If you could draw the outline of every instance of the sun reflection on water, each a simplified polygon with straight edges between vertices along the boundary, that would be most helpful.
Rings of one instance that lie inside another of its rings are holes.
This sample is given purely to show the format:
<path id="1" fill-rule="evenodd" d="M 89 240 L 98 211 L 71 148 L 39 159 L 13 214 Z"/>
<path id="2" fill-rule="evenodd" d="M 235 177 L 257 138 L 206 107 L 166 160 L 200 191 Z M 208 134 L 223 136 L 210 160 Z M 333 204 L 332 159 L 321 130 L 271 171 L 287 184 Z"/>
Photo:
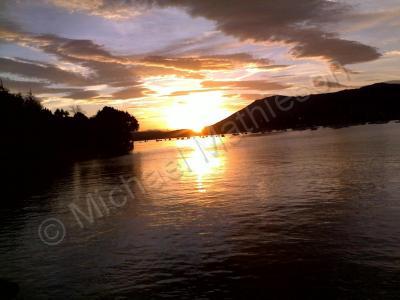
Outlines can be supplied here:
<path id="1" fill-rule="evenodd" d="M 196 188 L 198 192 L 207 192 L 206 183 L 211 182 L 212 177 L 216 175 L 222 168 L 224 164 L 224 152 L 225 150 L 222 138 L 217 137 L 201 138 L 196 138 L 185 140 L 178 140 L 177 143 L 178 150 L 181 156 L 180 165 L 187 175 L 192 176 L 196 176 Z"/>

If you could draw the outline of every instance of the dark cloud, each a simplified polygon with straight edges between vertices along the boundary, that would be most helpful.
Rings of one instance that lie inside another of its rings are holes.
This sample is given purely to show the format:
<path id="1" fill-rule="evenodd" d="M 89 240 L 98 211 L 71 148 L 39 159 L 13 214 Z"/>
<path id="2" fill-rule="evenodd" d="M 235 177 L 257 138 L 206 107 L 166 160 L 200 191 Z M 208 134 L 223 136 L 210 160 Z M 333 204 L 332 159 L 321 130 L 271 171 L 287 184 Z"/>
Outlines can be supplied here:
<path id="1" fill-rule="evenodd" d="M 47 94 L 71 94 L 83 92 L 85 91 L 83 89 L 75 88 L 59 88 L 49 87 L 48 83 L 44 82 L 38 82 L 19 80 L 13 80 L 6 78 L 2 79 L 4 86 L 9 89 L 13 91 L 19 92 L 25 94 L 31 91 L 34 95 Z M 60 96 L 63 97 L 70 98 L 67 96 Z"/>
<path id="2" fill-rule="evenodd" d="M 58 0 L 48 0 L 56 5 L 75 10 L 80 10 L 92 14 L 106 16 L 129 17 L 133 14 L 154 6 L 161 7 L 180 7 L 192 15 L 204 17 L 215 22 L 217 28 L 227 34 L 243 40 L 251 39 L 257 41 L 283 42 L 292 46 L 292 54 L 296 57 L 321 57 L 330 61 L 339 63 L 343 65 L 369 61 L 379 58 L 380 54 L 375 48 L 361 43 L 340 38 L 339 34 L 331 29 L 336 24 L 353 19 L 357 16 L 353 7 L 340 1 L 322 0 L 282 0 L 278 1 L 254 0 L 169 0 L 86 0 L 69 2 Z M 91 51 L 99 51 L 99 55 L 103 55 L 100 49 L 94 49 L 89 44 L 82 47 Z"/>
<path id="3" fill-rule="evenodd" d="M 56 55 L 65 61 L 77 64 L 87 68 L 93 72 L 86 81 L 86 84 L 98 85 L 99 84 L 107 84 L 114 87 L 122 87 L 136 84 L 139 79 L 134 73 L 132 64 L 134 63 L 128 58 L 115 56 L 108 52 L 104 48 L 89 40 L 74 40 L 51 35 L 43 35 L 39 36 L 30 37 L 39 42 L 39 48 L 47 53 Z"/>
<path id="4" fill-rule="evenodd" d="M 61 69 L 55 65 L 46 63 L 23 60 L 0 58 L 0 72 L 6 73 L 10 73 L 29 78 L 46 80 L 49 84 L 54 83 L 58 83 L 73 86 L 107 85 L 113 87 L 127 87 L 140 84 L 140 78 L 134 73 L 134 65 L 130 58 L 114 56 L 100 46 L 89 40 L 77 40 L 59 37 L 52 35 L 35 35 L 7 28 L 0 28 L 1 35 L 0 39 L 7 41 L 30 46 L 56 56 L 62 61 L 86 68 L 92 72 L 86 76 L 84 76 L 78 73 Z M 71 94 L 72 98 L 76 98 L 80 94 Z"/>
<path id="5" fill-rule="evenodd" d="M 90 79 L 93 84 L 106 84 L 113 87 L 126 87 L 139 84 L 141 79 L 136 75 L 133 67 L 128 65 L 120 64 L 116 62 L 112 63 L 97 61 L 81 61 L 80 64 L 81 64 L 94 72 L 94 75 Z"/>
<path id="6" fill-rule="evenodd" d="M 265 70 L 280 70 L 285 69 L 290 67 L 290 65 L 269 65 L 265 66 L 258 66 L 257 68 Z"/>
<path id="7" fill-rule="evenodd" d="M 80 59 L 97 60 L 107 60 L 111 61 L 115 58 L 100 46 L 89 40 L 70 39 L 48 34 L 40 35 L 30 35 L 26 33 L 21 33 L 16 32 L 15 34 L 17 35 L 16 40 L 23 39 L 31 39 L 32 43 L 37 46 L 45 52 L 57 55 L 61 57 L 80 60 Z"/>
<path id="8" fill-rule="evenodd" d="M 0 71 L 5 72 L 9 72 L 20 75 L 35 78 L 45 79 L 51 82 L 59 82 L 67 84 L 82 86 L 107 84 L 112 87 L 129 87 L 141 84 L 141 76 L 160 76 L 173 75 L 178 77 L 200 79 L 204 78 L 201 74 L 187 70 L 174 69 L 172 65 L 168 67 L 167 58 L 152 63 L 135 57 L 117 56 L 112 54 L 99 45 L 89 40 L 77 40 L 60 37 L 52 35 L 35 35 L 3 27 L 0 27 L 0 40 L 33 47 L 41 50 L 49 54 L 54 55 L 62 61 L 84 67 L 92 72 L 86 78 L 80 74 L 63 70 L 54 65 L 28 61 L 24 61 L 8 60 L 6 65 L 2 65 Z M 185 64 L 181 60 L 176 59 L 177 64 Z"/>
<path id="9" fill-rule="evenodd" d="M 91 72 L 85 76 L 76 72 L 66 71 L 54 65 L 23 60 L 9 59 L 2 59 L 2 67 L 1 71 L 33 78 L 43 79 L 51 83 L 61 83 L 73 86 L 107 85 L 111 87 L 126 88 L 113 94 L 114 98 L 123 99 L 140 97 L 144 96 L 145 89 L 140 88 L 142 76 L 158 76 L 173 75 L 186 78 L 203 79 L 202 71 L 211 70 L 229 70 L 249 66 L 261 68 L 271 68 L 282 67 L 272 65 L 268 59 L 259 59 L 245 53 L 239 53 L 223 55 L 212 55 L 196 57 L 175 57 L 153 56 L 142 58 L 114 55 L 92 41 L 88 40 L 76 40 L 50 35 L 34 35 L 22 32 L 8 30 L 4 36 L 4 40 L 31 46 L 53 55 L 63 61 L 84 67 Z M 272 89 L 285 88 L 286 86 L 268 83 L 259 89 Z M 81 91 L 77 94 L 71 94 L 71 98 L 81 97 Z M 239 83 L 230 83 L 231 86 L 242 87 Z M 93 98 L 88 94 L 83 94 L 88 98 Z M 250 84 L 249 81 L 242 84 Z"/>
<path id="10" fill-rule="evenodd" d="M 257 90 L 261 91 L 278 90 L 289 88 L 291 86 L 275 82 L 271 82 L 263 80 L 243 80 L 241 81 L 203 81 L 202 86 L 206 88 L 215 88 L 236 89 Z"/>
<path id="11" fill-rule="evenodd" d="M 330 59 L 335 64 L 340 64 L 342 65 L 358 63 L 375 60 L 381 56 L 375 48 L 363 44 L 355 41 L 351 41 L 338 38 L 336 34 L 329 33 L 325 33 L 319 30 L 307 30 L 298 33 L 302 37 L 303 41 L 295 46 L 292 50 L 292 53 L 297 57 L 317 57 L 319 56 Z"/>
<path id="12" fill-rule="evenodd" d="M 114 93 L 112 95 L 114 99 L 127 99 L 144 97 L 146 95 L 151 93 L 151 91 L 141 86 L 133 86 Z"/>
<path id="13" fill-rule="evenodd" d="M 133 16 L 138 12 L 132 9 L 133 1 L 129 0 L 86 0 L 76 1 L 54 0 L 42 0 L 44 1 L 67 9 L 70 11 L 82 11 L 88 14 L 92 15 L 96 15 L 111 19 L 119 19 Z"/>
<path id="14" fill-rule="evenodd" d="M 81 100 L 86 100 L 94 98 L 99 95 L 98 94 L 96 91 L 88 90 L 77 90 L 79 91 L 75 91 L 67 95 L 66 98 Z"/>
<path id="15" fill-rule="evenodd" d="M 80 85 L 86 81 L 85 77 L 84 77 L 79 74 L 65 71 L 53 65 L 45 63 L 39 62 L 35 63 L 21 60 L 10 59 L 4 58 L 0 58 L 0 72 L 20 75 L 24 77 L 43 79 L 49 82 L 54 83 L 62 83 L 74 85 Z"/>
<path id="16" fill-rule="evenodd" d="M 333 24 L 348 19 L 353 8 L 349 5 L 337 1 L 321 0 L 282 0 L 278 1 L 252 0 L 243 1 L 239 0 L 201 0 L 138 0 L 133 2 L 151 6 L 156 5 L 163 7 L 170 6 L 181 7 L 194 16 L 201 16 L 214 21 L 219 30 L 243 40 L 251 39 L 257 41 L 263 41 L 284 42 L 293 45 L 292 54 L 296 57 L 321 57 L 342 64 L 349 64 L 369 61 L 379 58 L 380 55 L 375 48 L 358 42 L 341 39 L 337 33 L 327 30 Z M 112 1 L 103 1 L 104 5 L 112 7 Z"/>
<path id="17" fill-rule="evenodd" d="M 11 0 L 1 0 L 0 3 L 0 37 L 2 34 L 2 27 L 3 29 L 12 30 L 19 30 L 20 26 L 16 23 L 16 20 L 10 20 L 10 18 L 8 18 L 8 9 L 10 4 L 12 3 Z"/>

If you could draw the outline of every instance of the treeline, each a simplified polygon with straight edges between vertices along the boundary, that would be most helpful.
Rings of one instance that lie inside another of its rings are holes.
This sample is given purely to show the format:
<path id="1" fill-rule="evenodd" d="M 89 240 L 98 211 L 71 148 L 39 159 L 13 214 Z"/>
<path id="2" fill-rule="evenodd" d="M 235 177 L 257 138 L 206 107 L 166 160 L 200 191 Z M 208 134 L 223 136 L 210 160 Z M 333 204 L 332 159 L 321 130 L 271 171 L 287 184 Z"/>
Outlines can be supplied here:
<path id="1" fill-rule="evenodd" d="M 105 107 L 94 116 L 90 118 L 78 110 L 71 112 L 60 109 L 53 112 L 43 107 L 38 99 L 31 93 L 24 95 L 11 93 L 0 84 L 1 113 L 0 122 L 0 132 L 1 136 L 0 153 L 3 161 L 15 158 L 21 160 L 78 159 L 117 155 L 127 153 L 133 149 L 132 132 L 138 130 L 139 126 L 138 121 L 129 113 L 117 110 L 111 107 Z"/>
<path id="2" fill-rule="evenodd" d="M 162 139 L 171 139 L 188 137 L 192 137 L 197 135 L 199 134 L 193 131 L 194 130 L 186 129 L 180 129 L 178 130 L 171 130 L 167 131 L 161 130 L 152 130 L 135 132 L 133 135 L 134 140 L 137 141 L 151 140 Z"/>
<path id="3" fill-rule="evenodd" d="M 346 90 L 334 93 L 312 95 L 301 97 L 274 96 L 258 100 L 227 118 L 205 129 L 204 132 L 210 133 L 258 132 L 289 129 L 298 130 L 320 127 L 343 127 L 353 125 L 372 123 L 383 123 L 395 120 L 400 120 L 400 84 L 382 83 L 364 87 L 358 89 Z"/>

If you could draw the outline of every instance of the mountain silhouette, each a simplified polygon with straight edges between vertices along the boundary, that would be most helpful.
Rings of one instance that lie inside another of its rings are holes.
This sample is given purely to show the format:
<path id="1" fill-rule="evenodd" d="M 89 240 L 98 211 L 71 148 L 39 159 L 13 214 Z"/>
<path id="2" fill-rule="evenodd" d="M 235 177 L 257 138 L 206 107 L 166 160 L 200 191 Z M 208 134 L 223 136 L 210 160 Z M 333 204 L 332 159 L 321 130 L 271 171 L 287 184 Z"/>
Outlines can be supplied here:
<path id="1" fill-rule="evenodd" d="M 248 132 L 265 132 L 277 130 L 286 130 L 290 129 L 297 130 L 320 127 L 340 127 L 370 123 L 383 123 L 395 120 L 400 120 L 400 84 L 390 83 L 379 83 L 357 89 L 345 90 L 333 93 L 308 95 L 295 97 L 278 95 L 269 97 L 255 101 L 246 107 L 226 118 L 204 129 L 203 134 L 214 134 Z"/>

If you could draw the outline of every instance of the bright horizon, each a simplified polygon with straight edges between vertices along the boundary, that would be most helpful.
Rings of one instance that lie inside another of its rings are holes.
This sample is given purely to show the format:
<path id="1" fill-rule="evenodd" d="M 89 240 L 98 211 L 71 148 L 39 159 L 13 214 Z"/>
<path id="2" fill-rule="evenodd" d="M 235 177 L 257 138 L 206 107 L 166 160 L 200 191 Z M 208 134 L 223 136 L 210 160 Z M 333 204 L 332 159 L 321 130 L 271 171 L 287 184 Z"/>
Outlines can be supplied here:
<path id="1" fill-rule="evenodd" d="M 400 2 L 388 0 L 377 3 L 370 1 L 301 1 L 283 0 L 278 8 L 275 3 L 266 1 L 206 1 L 110 1 L 102 0 L 80 1 L 42 0 L 36 2 L 7 0 L 0 2 L 0 77 L 11 91 L 25 93 L 30 90 L 43 100 L 43 104 L 51 110 L 79 105 L 90 116 L 106 105 L 130 112 L 140 121 L 140 130 L 159 129 L 189 129 L 198 130 L 226 117 L 256 100 L 274 94 L 292 95 L 329 92 L 400 79 L 400 39 L 392 34 L 400 28 Z"/>

